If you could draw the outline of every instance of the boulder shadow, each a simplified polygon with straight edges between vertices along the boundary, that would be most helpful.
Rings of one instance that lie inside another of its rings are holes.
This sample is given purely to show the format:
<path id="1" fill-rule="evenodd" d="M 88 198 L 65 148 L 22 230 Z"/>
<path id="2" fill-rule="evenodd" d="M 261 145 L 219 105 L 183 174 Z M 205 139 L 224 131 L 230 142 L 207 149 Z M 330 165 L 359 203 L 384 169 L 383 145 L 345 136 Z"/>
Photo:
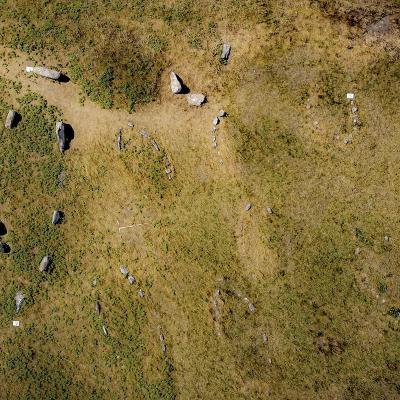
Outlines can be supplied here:
<path id="1" fill-rule="evenodd" d="M 62 73 L 58 80 L 58 82 L 63 83 L 67 83 L 71 80 L 70 79 L 67 75 L 63 74 Z"/>
<path id="2" fill-rule="evenodd" d="M 6 235 L 7 233 L 7 229 L 4 223 L 0 221 L 0 236 Z"/>
<path id="3" fill-rule="evenodd" d="M 72 127 L 70 124 L 65 123 L 64 125 L 65 141 L 65 150 L 67 150 L 70 148 L 70 144 L 74 138 L 75 137 L 73 128 Z"/>
<path id="4" fill-rule="evenodd" d="M 12 123 L 12 128 L 17 127 L 21 120 L 22 120 L 22 116 L 17 111 L 14 118 L 14 119 Z"/>

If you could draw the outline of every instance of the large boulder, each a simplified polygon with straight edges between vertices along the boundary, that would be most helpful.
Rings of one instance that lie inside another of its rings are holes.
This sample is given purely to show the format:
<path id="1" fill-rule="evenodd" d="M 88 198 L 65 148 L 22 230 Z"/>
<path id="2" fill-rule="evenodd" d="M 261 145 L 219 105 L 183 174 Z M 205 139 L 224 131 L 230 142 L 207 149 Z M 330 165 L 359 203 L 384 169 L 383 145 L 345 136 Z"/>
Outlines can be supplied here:
<path id="1" fill-rule="evenodd" d="M 18 114 L 16 111 L 12 110 L 11 109 L 7 115 L 5 123 L 5 128 L 9 129 L 13 128 L 16 124 Z"/>
<path id="2" fill-rule="evenodd" d="M 171 72 L 170 75 L 170 85 L 172 93 L 177 94 L 181 93 L 183 88 L 183 87 L 180 80 L 178 76 L 175 72 Z"/>
<path id="3" fill-rule="evenodd" d="M 188 94 L 187 97 L 188 104 L 194 106 L 201 106 L 206 100 L 206 96 L 202 94 Z"/>
<path id="4" fill-rule="evenodd" d="M 48 272 L 51 262 L 51 258 L 48 256 L 44 256 L 39 266 L 39 271 L 42 272 Z"/>
<path id="5" fill-rule="evenodd" d="M 62 153 L 67 149 L 67 141 L 65 125 L 63 122 L 57 122 L 56 125 L 56 135 L 59 148 Z"/>
<path id="6" fill-rule="evenodd" d="M 33 73 L 50 79 L 57 80 L 61 78 L 61 72 L 43 67 L 26 67 L 26 72 Z"/>

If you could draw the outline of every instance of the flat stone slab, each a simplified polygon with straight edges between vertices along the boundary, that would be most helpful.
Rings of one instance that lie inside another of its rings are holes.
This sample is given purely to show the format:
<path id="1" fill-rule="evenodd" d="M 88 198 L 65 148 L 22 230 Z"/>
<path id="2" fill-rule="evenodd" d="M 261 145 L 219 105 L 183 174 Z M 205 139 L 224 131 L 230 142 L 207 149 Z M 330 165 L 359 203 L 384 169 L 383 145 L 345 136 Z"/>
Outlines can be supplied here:
<path id="1" fill-rule="evenodd" d="M 206 100 L 206 96 L 202 94 L 188 94 L 187 97 L 188 104 L 194 106 L 201 106 Z"/>
<path id="2" fill-rule="evenodd" d="M 26 72 L 31 73 L 33 73 L 43 77 L 55 80 L 57 80 L 61 78 L 61 72 L 43 67 L 26 67 Z"/>

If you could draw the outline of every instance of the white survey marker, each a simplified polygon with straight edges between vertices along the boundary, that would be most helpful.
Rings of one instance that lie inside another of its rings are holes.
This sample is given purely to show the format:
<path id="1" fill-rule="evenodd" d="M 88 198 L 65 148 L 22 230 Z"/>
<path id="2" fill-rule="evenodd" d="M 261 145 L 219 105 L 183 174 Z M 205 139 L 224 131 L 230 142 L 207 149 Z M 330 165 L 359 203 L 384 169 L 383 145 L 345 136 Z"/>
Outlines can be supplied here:
<path id="1" fill-rule="evenodd" d="M 20 325 L 20 321 L 16 320 L 14 320 L 13 322 L 12 320 L 12 325 L 15 327 L 19 327 Z"/>
<path id="2" fill-rule="evenodd" d="M 352 100 L 355 98 L 355 94 L 353 93 L 347 93 L 347 99 Z"/>

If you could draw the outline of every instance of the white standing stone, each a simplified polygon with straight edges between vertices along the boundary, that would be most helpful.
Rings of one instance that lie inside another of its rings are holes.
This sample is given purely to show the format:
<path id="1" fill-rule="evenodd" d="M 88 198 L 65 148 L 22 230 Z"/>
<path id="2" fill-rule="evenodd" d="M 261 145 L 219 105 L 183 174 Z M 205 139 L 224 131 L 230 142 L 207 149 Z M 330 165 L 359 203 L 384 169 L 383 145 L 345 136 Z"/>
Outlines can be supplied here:
<path id="1" fill-rule="evenodd" d="M 176 73 L 172 71 L 170 74 L 170 85 L 172 93 L 177 94 L 181 93 L 182 89 L 182 85 Z"/>

